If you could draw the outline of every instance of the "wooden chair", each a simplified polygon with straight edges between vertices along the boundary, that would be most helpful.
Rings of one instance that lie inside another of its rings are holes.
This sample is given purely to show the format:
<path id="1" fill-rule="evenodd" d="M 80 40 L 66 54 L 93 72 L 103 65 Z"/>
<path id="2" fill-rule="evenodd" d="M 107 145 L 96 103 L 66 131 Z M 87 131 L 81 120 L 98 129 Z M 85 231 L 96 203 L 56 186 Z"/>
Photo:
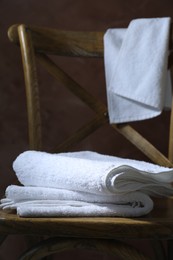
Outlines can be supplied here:
<path id="1" fill-rule="evenodd" d="M 2 239 L 6 236 L 12 234 L 20 234 L 36 236 L 51 236 L 33 247 L 23 254 L 20 259 L 39 259 L 57 252 L 73 248 L 89 248 L 117 255 L 123 259 L 149 259 L 149 257 L 133 247 L 123 242 L 125 238 L 130 240 L 135 239 L 139 240 L 148 239 L 156 246 L 156 259 L 173 259 L 172 241 L 173 235 L 173 215 L 172 198 L 156 200 L 154 209 L 149 215 L 139 218 L 114 218 L 110 217 L 84 218 L 21 218 L 14 214 L 10 214 L 0 211 L 0 232 Z M 53 29 L 22 25 L 14 25 L 8 30 L 9 39 L 20 47 L 22 56 L 26 89 L 29 132 L 29 139 L 30 149 L 41 150 L 41 124 L 38 85 L 36 63 L 37 59 L 47 71 L 78 97 L 96 113 L 95 118 L 89 121 L 74 134 L 61 144 L 59 146 L 57 151 L 67 151 L 70 146 L 80 141 L 101 126 L 108 123 L 107 109 L 105 105 L 77 83 L 54 63 L 46 54 L 50 54 L 77 57 L 94 57 L 103 58 L 103 36 L 104 32 L 85 32 L 61 31 Z M 169 157 L 165 156 L 128 124 L 114 124 L 110 125 L 113 129 L 124 136 L 155 163 L 169 167 L 173 167 L 173 114 L 171 114 L 170 126 Z M 165 252 L 162 242 L 167 243 L 167 248 Z"/>

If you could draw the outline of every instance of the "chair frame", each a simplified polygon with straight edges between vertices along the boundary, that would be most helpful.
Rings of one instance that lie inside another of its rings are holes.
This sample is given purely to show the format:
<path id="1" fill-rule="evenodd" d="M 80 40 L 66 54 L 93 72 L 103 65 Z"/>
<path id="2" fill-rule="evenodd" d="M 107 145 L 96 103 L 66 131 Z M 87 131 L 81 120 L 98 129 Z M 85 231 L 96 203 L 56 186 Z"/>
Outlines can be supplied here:
<path id="1" fill-rule="evenodd" d="M 110 217 L 94 218 L 21 218 L 14 214 L 10 214 L 0 211 L 0 233 L 2 238 L 10 234 L 19 234 L 43 236 L 50 236 L 52 237 L 33 247 L 23 255 L 20 259 L 38 259 L 56 252 L 71 248 L 86 247 L 101 251 L 110 252 L 125 259 L 149 259 L 143 253 L 128 245 L 123 242 L 124 238 L 129 239 L 151 239 L 156 247 L 156 251 L 157 259 L 165 259 L 165 253 L 161 241 L 167 241 L 168 251 L 168 259 L 172 258 L 173 220 L 173 208 L 171 210 L 172 198 L 167 199 L 155 200 L 155 208 L 149 215 L 139 218 L 114 218 Z M 80 141 L 104 124 L 108 124 L 108 115 L 106 106 L 82 87 L 56 65 L 46 54 L 52 54 L 76 57 L 90 57 L 103 58 L 103 38 L 104 32 L 86 32 L 62 31 L 54 29 L 16 24 L 9 28 L 8 34 L 10 41 L 20 46 L 24 72 L 26 90 L 29 132 L 29 141 L 30 149 L 41 150 L 41 122 L 39 98 L 39 89 L 37 76 L 36 59 L 40 62 L 45 69 L 93 110 L 96 114 L 95 118 L 91 120 L 65 141 L 57 147 L 57 152 L 68 150 L 70 146 Z M 111 124 L 110 126 L 116 131 L 121 134 L 131 142 L 151 160 L 157 164 L 169 167 L 173 167 L 173 111 L 170 118 L 170 129 L 168 158 L 164 155 L 139 133 L 128 124 Z M 173 75 L 172 63 L 170 55 L 170 64 L 171 74 Z"/>

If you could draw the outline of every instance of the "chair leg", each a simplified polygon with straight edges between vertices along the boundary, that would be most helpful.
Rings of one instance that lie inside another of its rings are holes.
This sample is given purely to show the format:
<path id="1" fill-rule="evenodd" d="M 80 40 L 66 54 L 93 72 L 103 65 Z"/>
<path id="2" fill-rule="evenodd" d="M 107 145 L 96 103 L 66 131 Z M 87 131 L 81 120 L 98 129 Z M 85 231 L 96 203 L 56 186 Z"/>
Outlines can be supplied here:
<path id="1" fill-rule="evenodd" d="M 22 255 L 19 259 L 20 260 L 38 260 L 56 253 L 72 249 L 76 249 L 81 248 L 86 249 L 95 250 L 99 252 L 106 253 L 109 255 L 112 255 L 120 257 L 121 259 L 128 260 L 147 260 L 151 259 L 143 254 L 143 253 L 129 245 L 119 241 L 114 240 L 92 239 L 68 239 L 62 238 L 64 239 L 54 237 L 43 241 L 35 246 L 31 248 Z"/>

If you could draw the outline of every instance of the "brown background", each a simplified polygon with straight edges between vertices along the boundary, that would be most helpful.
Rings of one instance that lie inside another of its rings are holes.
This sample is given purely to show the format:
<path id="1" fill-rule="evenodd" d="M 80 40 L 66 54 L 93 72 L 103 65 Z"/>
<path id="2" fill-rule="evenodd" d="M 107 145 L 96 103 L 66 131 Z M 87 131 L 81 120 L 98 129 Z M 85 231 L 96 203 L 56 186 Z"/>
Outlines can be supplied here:
<path id="1" fill-rule="evenodd" d="M 104 31 L 108 28 L 113 27 L 126 27 L 133 18 L 173 16 L 173 0 L 140 0 L 105 0 L 91 0 L 42 0 L 38 1 L 32 0 L 0 0 L 0 90 L 0 195 L 2 196 L 6 187 L 16 180 L 11 165 L 16 156 L 23 151 L 28 149 L 27 128 L 24 83 L 19 49 L 8 41 L 7 32 L 10 25 L 17 23 L 23 23 L 69 30 L 100 30 Z M 69 93 L 56 83 L 39 67 L 40 79 L 40 83 L 42 83 L 41 94 L 41 105 L 44 111 L 42 115 L 43 119 L 43 124 L 44 150 L 51 151 L 55 144 L 62 140 L 80 125 L 80 121 L 84 122 L 85 118 L 91 118 L 93 115 L 91 111 L 83 105 Z M 77 58 L 73 66 L 73 59 L 61 58 L 56 61 L 68 71 L 71 76 L 92 92 L 106 103 L 104 71 L 103 61 L 92 59 L 84 60 Z M 126 157 L 141 159 L 147 159 L 122 137 L 105 127 L 97 131 L 78 146 L 73 148 L 75 151 L 80 149 L 91 150 Z M 148 120 L 144 122 L 136 123 L 133 125 L 150 140 L 162 151 L 167 154 L 168 127 L 167 126 L 169 119 L 169 112 L 164 112 L 160 119 Z M 26 242 L 24 237 L 14 236 L 10 236 L 4 243 L 0 251 L 0 259 L 4 260 L 9 259 L 11 260 L 16 259 L 20 251 L 25 249 Z M 94 253 L 88 253 L 81 251 L 76 253 L 73 252 L 61 254 L 61 259 L 79 259 L 79 256 L 85 259 L 95 259 L 96 256 L 100 259 L 112 259 L 105 255 L 101 256 Z M 69 106 L 74 105 L 74 110 Z M 135 245 L 139 246 L 136 241 Z"/>

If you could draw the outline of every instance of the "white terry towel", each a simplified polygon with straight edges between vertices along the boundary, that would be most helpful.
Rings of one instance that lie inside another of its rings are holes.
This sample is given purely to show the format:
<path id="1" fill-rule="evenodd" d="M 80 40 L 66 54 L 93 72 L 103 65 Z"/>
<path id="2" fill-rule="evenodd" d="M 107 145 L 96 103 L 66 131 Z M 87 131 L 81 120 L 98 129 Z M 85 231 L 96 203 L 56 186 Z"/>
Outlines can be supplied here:
<path id="1" fill-rule="evenodd" d="M 13 168 L 20 183 L 26 186 L 33 186 L 55 188 L 85 192 L 95 194 L 110 194 L 114 193 L 118 194 L 136 191 L 141 191 L 151 195 L 155 195 L 168 196 L 172 194 L 173 190 L 171 184 L 173 180 L 173 169 L 171 169 L 145 162 L 127 159 L 123 159 L 118 157 L 103 155 L 93 152 L 88 151 L 84 152 L 65 153 L 57 154 L 50 154 L 45 152 L 31 151 L 26 151 L 17 157 L 13 164 Z"/>
<path id="2" fill-rule="evenodd" d="M 171 107 L 171 84 L 167 69 L 168 61 L 168 47 L 170 31 L 170 25 L 171 19 L 167 16 L 166 18 L 138 19 L 132 21 L 129 25 L 127 29 L 108 29 L 104 36 L 104 51 L 105 69 L 108 107 L 110 123 L 119 123 L 146 119 L 158 116 L 162 111 L 164 107 Z"/>
<path id="3" fill-rule="evenodd" d="M 11 185 L 6 190 L 6 198 L 1 200 L 1 204 L 0 207 L 4 210 L 10 212 L 16 210 L 18 215 L 25 217 L 44 217 L 42 216 L 51 217 L 62 217 L 97 216 L 114 216 L 131 217 L 135 217 L 147 214 L 152 210 L 153 206 L 153 202 L 148 195 L 137 192 L 130 193 L 126 194 L 116 195 L 98 195 L 81 192 L 78 192 L 60 189 L 49 188 L 39 187 L 27 187 Z"/>
<path id="4" fill-rule="evenodd" d="M 6 198 L 1 200 L 1 207 L 5 210 L 11 210 L 16 209 L 19 215 L 25 217 L 40 217 L 45 216 L 49 217 L 72 216 L 112 216 L 135 217 L 147 214 L 153 209 L 153 202 L 148 195 L 161 196 L 169 196 L 173 194 L 173 190 L 171 186 L 173 179 L 173 170 L 167 168 L 144 162 L 103 155 L 90 151 L 55 154 L 49 154 L 44 152 L 28 151 L 19 155 L 14 162 L 13 167 L 19 180 L 25 187 L 13 186 L 6 187 Z"/>

